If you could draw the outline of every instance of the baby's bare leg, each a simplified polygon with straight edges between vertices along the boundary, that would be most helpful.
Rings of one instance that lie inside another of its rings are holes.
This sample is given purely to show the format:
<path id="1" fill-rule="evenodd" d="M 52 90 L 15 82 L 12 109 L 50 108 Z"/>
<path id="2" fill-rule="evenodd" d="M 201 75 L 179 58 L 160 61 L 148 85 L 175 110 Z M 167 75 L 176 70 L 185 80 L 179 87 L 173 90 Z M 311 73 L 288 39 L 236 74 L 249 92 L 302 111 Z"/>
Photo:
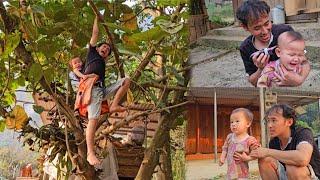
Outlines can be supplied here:
<path id="1" fill-rule="evenodd" d="M 88 123 L 88 125 L 86 131 L 86 138 L 88 154 L 87 157 L 87 161 L 92 165 L 97 165 L 101 163 L 97 157 L 95 156 L 94 143 L 94 139 L 97 123 L 98 122 L 97 119 L 90 119 Z"/>

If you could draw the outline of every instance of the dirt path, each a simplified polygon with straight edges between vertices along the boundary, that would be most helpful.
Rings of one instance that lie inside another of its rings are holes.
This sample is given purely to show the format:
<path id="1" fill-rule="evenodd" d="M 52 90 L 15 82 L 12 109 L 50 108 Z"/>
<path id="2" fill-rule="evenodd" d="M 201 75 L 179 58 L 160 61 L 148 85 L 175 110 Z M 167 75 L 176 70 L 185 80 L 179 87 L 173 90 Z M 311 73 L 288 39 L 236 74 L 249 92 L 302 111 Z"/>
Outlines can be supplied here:
<path id="1" fill-rule="evenodd" d="M 220 167 L 216 162 L 215 164 L 213 159 L 209 159 L 211 160 L 196 160 L 188 161 L 186 162 L 187 166 L 186 176 L 186 180 L 213 180 L 221 180 L 225 179 L 225 177 L 227 170 L 227 166 L 225 163 L 224 165 Z M 257 180 L 259 179 L 258 166 L 257 160 L 249 162 L 250 174 L 250 180 Z"/>

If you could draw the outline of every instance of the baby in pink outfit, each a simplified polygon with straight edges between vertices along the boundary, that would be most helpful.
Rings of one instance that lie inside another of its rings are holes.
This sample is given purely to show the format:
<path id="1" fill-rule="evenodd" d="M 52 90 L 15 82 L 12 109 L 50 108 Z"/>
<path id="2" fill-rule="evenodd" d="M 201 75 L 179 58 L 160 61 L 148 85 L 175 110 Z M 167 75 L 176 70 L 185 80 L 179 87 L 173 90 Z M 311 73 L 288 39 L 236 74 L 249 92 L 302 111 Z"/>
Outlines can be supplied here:
<path id="1" fill-rule="evenodd" d="M 302 64 L 306 61 L 305 52 L 305 42 L 301 34 L 297 32 L 293 31 L 288 31 L 281 34 L 278 39 L 278 46 L 275 50 L 275 52 L 279 58 L 277 61 L 272 61 L 265 66 L 257 83 L 257 87 L 274 87 L 278 86 L 276 82 L 280 82 L 279 78 L 283 78 L 284 71 L 290 71 L 296 73 L 301 74 L 301 68 Z"/>
<path id="2" fill-rule="evenodd" d="M 251 111 L 247 109 L 243 108 L 239 108 L 232 111 L 230 118 L 230 128 L 232 132 L 227 137 L 222 148 L 222 152 L 220 158 L 219 165 L 221 166 L 227 161 L 228 168 L 226 180 L 241 179 L 249 179 L 249 170 L 248 161 L 254 160 L 249 154 L 251 149 L 254 149 L 260 146 L 256 139 L 248 134 L 248 128 L 250 127 L 253 120 L 253 115 Z"/>

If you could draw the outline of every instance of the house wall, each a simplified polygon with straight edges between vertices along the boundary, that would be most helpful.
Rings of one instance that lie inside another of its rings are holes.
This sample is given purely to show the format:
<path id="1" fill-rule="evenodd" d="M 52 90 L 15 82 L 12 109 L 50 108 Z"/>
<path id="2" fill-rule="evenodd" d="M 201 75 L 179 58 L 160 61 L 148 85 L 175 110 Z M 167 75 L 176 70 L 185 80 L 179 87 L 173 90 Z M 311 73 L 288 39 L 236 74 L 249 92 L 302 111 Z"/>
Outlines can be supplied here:
<path id="1" fill-rule="evenodd" d="M 199 153 L 204 154 L 210 154 L 214 153 L 214 118 L 213 105 L 190 104 L 188 107 L 188 123 L 187 127 L 186 150 L 186 155 Z M 218 105 L 217 112 L 218 110 L 218 120 L 217 127 L 218 125 L 217 137 L 217 144 L 218 152 L 221 152 L 222 147 L 227 135 L 231 132 L 229 126 L 229 119 L 231 112 L 238 106 L 226 106 Z M 247 109 L 253 110 L 254 116 L 254 120 L 251 127 L 249 134 L 251 134 L 259 140 L 260 140 L 260 115 L 258 107 L 251 107 Z"/>

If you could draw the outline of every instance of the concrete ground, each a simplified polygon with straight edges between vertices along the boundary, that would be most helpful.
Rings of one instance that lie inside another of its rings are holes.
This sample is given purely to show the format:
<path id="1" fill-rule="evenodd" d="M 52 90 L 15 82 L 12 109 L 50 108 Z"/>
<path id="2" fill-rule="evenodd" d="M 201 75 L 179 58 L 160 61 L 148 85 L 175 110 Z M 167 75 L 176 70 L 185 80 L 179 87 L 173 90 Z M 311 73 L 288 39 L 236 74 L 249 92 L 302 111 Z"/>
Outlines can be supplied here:
<path id="1" fill-rule="evenodd" d="M 191 64 L 203 62 L 192 68 L 191 75 L 190 86 L 195 87 L 213 87 L 217 86 L 224 87 L 253 87 L 247 80 L 243 63 L 238 50 L 233 50 L 226 54 L 216 59 L 213 58 L 227 51 L 225 50 L 218 49 L 207 47 L 200 46 L 195 48 L 190 51 L 189 60 Z M 295 87 L 290 87 L 290 89 L 295 90 L 313 91 L 317 91 L 320 87 L 320 61 L 311 63 L 311 70 L 308 76 L 305 81 L 301 86 Z M 212 58 L 212 60 L 206 60 Z"/>
<path id="2" fill-rule="evenodd" d="M 225 177 L 227 170 L 227 166 L 225 163 L 223 166 L 219 166 L 217 162 L 216 164 L 213 159 L 207 159 L 205 160 L 190 160 L 186 162 L 187 169 L 186 172 L 186 180 L 216 180 L 221 179 L 221 180 L 225 179 Z M 258 166 L 257 160 L 249 162 L 250 174 L 250 180 L 257 180 L 259 179 Z"/>

